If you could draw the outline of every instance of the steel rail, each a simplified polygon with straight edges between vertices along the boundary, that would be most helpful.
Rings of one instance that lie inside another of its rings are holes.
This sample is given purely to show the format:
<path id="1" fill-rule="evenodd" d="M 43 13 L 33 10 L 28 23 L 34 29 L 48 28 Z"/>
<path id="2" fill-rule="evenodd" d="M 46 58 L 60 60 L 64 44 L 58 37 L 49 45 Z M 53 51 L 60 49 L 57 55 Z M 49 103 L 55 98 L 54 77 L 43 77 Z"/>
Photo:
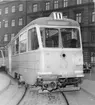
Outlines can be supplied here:
<path id="1" fill-rule="evenodd" d="M 60 94 L 61 93 L 65 100 L 67 105 L 70 105 L 68 100 L 65 94 L 63 94 L 65 93 L 61 91 L 59 87 Z"/>
<path id="2" fill-rule="evenodd" d="M 27 87 L 25 87 L 25 90 L 23 95 L 19 101 L 16 105 L 20 105 L 21 102 L 25 96 L 27 91 Z"/>

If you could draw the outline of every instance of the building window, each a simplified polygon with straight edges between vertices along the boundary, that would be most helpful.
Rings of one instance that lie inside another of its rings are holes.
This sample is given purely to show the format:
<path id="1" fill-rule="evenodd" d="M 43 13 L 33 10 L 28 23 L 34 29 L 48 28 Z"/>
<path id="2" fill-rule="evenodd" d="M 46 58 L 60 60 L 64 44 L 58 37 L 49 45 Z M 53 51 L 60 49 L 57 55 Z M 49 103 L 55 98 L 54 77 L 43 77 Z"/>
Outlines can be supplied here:
<path id="1" fill-rule="evenodd" d="M 81 23 L 81 13 L 77 13 L 76 16 L 76 21 L 80 23 Z"/>
<path id="2" fill-rule="evenodd" d="M 20 4 L 19 7 L 19 11 L 23 11 L 23 4 Z"/>
<path id="3" fill-rule="evenodd" d="M 23 19 L 21 17 L 19 20 L 19 26 L 23 25 Z"/>
<path id="4" fill-rule="evenodd" d="M 95 11 L 93 12 L 92 13 L 92 22 L 95 22 Z"/>
<path id="5" fill-rule="evenodd" d="M 54 1 L 54 9 L 57 9 L 58 7 L 58 0 Z"/>
<path id="6" fill-rule="evenodd" d="M 82 32 L 82 41 L 84 42 L 88 42 L 88 39 L 87 32 L 88 31 L 84 30 Z"/>
<path id="7" fill-rule="evenodd" d="M 95 52 L 91 52 L 91 64 L 95 64 Z"/>
<path id="8" fill-rule="evenodd" d="M 11 26 L 15 26 L 15 20 L 12 20 Z"/>
<path id="9" fill-rule="evenodd" d="M 5 14 L 8 14 L 8 7 L 6 7 L 5 10 Z"/>
<path id="10" fill-rule="evenodd" d="M 11 35 L 11 40 L 14 38 L 15 34 L 13 32 Z"/>
<path id="11" fill-rule="evenodd" d="M 84 62 L 88 62 L 89 60 L 89 51 L 86 49 L 84 49 L 83 54 L 84 58 Z"/>
<path id="12" fill-rule="evenodd" d="M 2 9 L 0 9 L 0 16 L 2 13 Z"/>
<path id="13" fill-rule="evenodd" d="M 5 34 L 4 36 L 4 40 L 5 42 L 8 41 L 8 34 Z"/>
<path id="14" fill-rule="evenodd" d="M 67 7 L 68 5 L 68 0 L 64 0 L 64 7 Z"/>
<path id="15" fill-rule="evenodd" d="M 37 12 L 38 6 L 39 5 L 35 4 L 33 6 L 33 12 Z"/>
<path id="16" fill-rule="evenodd" d="M 82 0 L 77 0 L 77 4 L 82 4 Z"/>
<path id="17" fill-rule="evenodd" d="M 32 6 L 30 5 L 28 5 L 28 10 L 27 8 L 28 13 L 32 12 L 33 10 Z"/>
<path id="18" fill-rule="evenodd" d="M 94 42 L 95 44 L 95 31 L 92 31 L 91 34 L 91 42 Z"/>
<path id="19" fill-rule="evenodd" d="M 5 27 L 8 27 L 8 21 L 5 21 Z"/>
<path id="20" fill-rule="evenodd" d="M 46 2 L 46 10 L 50 10 L 50 2 Z"/>
<path id="21" fill-rule="evenodd" d="M 15 11 L 15 6 L 12 6 L 12 13 L 16 12 Z"/>
<path id="22" fill-rule="evenodd" d="M 68 18 L 68 16 L 66 15 L 62 16 L 65 18 Z"/>
<path id="23" fill-rule="evenodd" d="M 0 29 L 1 27 L 1 21 L 0 23 Z"/>

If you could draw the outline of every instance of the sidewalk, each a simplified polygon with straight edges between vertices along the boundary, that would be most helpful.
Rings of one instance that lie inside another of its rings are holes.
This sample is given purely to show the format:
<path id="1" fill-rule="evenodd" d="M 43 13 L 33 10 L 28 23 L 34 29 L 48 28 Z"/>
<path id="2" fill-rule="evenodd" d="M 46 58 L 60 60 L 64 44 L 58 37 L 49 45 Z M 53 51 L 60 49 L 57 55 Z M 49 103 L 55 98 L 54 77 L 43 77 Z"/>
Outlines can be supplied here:
<path id="1" fill-rule="evenodd" d="M 3 73 L 1 71 L 0 74 L 0 95 L 7 87 L 8 89 L 9 84 L 10 86 L 10 81 L 11 81 L 9 77 Z"/>
<path id="2" fill-rule="evenodd" d="M 82 85 L 81 83 L 81 87 L 90 93 L 95 96 L 95 73 L 90 73 L 92 74 L 85 74 L 85 80 L 84 78 Z"/>
<path id="3" fill-rule="evenodd" d="M 0 89 L 2 93 L 0 95 L 0 105 L 17 105 L 19 101 L 20 101 L 23 96 L 25 91 L 25 87 L 23 86 L 19 87 L 17 82 L 15 81 L 10 77 L 3 73 L 1 73 L 0 76 Z M 3 89 L 3 93 L 2 91 Z"/>

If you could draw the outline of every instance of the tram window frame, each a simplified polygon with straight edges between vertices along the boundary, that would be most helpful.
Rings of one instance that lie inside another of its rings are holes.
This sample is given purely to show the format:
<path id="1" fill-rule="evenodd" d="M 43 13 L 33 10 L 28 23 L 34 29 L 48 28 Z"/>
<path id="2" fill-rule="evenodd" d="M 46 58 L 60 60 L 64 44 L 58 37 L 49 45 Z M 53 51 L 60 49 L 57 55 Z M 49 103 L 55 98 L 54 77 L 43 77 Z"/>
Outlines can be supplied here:
<path id="1" fill-rule="evenodd" d="M 16 54 L 20 53 L 19 52 L 19 36 L 16 40 L 15 46 L 16 48 Z"/>
<path id="2" fill-rule="evenodd" d="M 19 37 L 18 37 L 13 41 L 12 48 L 12 55 L 18 54 L 19 52 Z"/>
<path id="3" fill-rule="evenodd" d="M 13 41 L 12 44 L 12 55 L 15 55 L 15 41 Z"/>
<path id="4" fill-rule="evenodd" d="M 19 40 L 19 49 L 20 51 L 18 52 L 23 53 L 27 51 L 27 31 L 23 32 L 21 35 L 20 33 Z M 21 44 L 22 42 L 23 46 Z"/>
<path id="5" fill-rule="evenodd" d="M 2 54 L 0 50 L 0 58 L 2 58 Z"/>
<path id="6" fill-rule="evenodd" d="M 36 29 L 35 27 L 28 30 L 28 51 L 30 51 L 37 50 L 39 47 L 39 43 Z M 31 33 L 30 34 L 30 32 L 31 32 Z M 34 37 L 35 36 L 37 37 Z"/>
<path id="7" fill-rule="evenodd" d="M 8 57 L 8 50 L 6 49 L 3 51 L 4 57 Z"/>

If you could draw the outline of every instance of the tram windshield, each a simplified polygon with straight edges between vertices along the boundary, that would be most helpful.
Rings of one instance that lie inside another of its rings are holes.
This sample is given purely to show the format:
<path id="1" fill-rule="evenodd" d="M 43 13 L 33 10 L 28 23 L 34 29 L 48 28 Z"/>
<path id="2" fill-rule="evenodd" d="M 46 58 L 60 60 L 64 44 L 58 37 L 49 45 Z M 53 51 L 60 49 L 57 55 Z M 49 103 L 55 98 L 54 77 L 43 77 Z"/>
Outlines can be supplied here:
<path id="1" fill-rule="evenodd" d="M 57 48 L 59 47 L 62 48 L 60 47 L 65 48 L 79 48 L 80 46 L 80 41 L 79 30 L 76 28 L 47 28 L 41 27 L 40 29 L 42 41 L 43 47 L 57 47 Z"/>

